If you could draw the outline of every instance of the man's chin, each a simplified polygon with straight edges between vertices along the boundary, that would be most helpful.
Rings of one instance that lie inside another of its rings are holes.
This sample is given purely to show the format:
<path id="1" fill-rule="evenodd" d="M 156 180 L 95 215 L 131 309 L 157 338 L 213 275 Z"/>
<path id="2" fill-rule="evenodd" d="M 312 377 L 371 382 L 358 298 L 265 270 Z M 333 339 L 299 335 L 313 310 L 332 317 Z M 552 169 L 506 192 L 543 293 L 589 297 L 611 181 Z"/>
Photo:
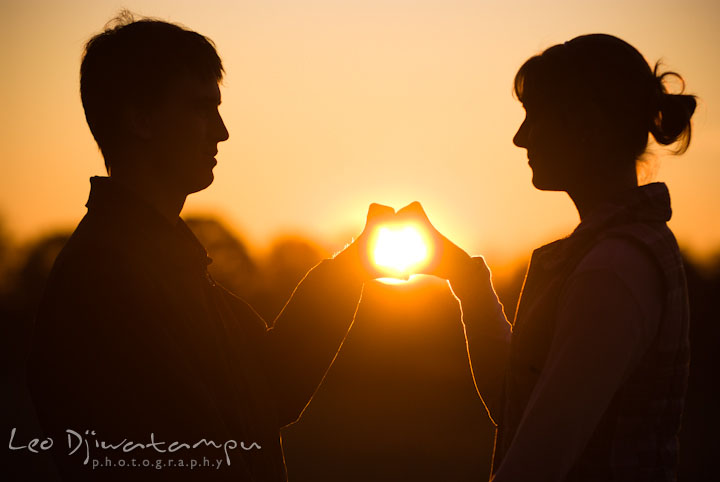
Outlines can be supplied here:
<path id="1" fill-rule="evenodd" d="M 553 170 L 538 168 L 538 166 L 532 166 L 532 183 L 535 188 L 542 191 L 566 191 L 572 180 L 567 173 L 553 169 Z"/>
<path id="2" fill-rule="evenodd" d="M 214 180 L 214 174 L 210 170 L 206 175 L 201 178 L 199 177 L 193 179 L 188 185 L 187 193 L 190 194 L 201 191 L 205 189 L 211 185 Z"/>
<path id="3" fill-rule="evenodd" d="M 565 190 L 554 183 L 550 182 L 546 179 L 544 179 L 540 176 L 533 174 L 532 181 L 533 186 L 537 189 L 543 191 L 560 191 Z"/>
<path id="4" fill-rule="evenodd" d="M 546 188 L 540 177 L 533 171 L 532 179 L 532 183 L 535 188 L 539 190 L 546 190 Z"/>

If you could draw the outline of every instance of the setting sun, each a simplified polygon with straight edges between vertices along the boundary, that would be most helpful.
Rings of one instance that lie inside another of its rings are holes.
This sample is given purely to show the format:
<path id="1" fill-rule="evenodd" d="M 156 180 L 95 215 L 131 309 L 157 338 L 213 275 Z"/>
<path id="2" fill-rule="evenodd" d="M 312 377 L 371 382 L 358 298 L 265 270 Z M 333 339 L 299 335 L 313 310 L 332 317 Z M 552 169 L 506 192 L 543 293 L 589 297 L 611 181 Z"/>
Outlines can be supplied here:
<path id="1" fill-rule="evenodd" d="M 422 269 L 432 256 L 430 243 L 420 229 L 412 225 L 402 225 L 400 226 L 383 226 L 379 228 L 373 242 L 370 246 L 371 259 L 377 267 L 387 272 L 389 276 L 404 277 Z"/>

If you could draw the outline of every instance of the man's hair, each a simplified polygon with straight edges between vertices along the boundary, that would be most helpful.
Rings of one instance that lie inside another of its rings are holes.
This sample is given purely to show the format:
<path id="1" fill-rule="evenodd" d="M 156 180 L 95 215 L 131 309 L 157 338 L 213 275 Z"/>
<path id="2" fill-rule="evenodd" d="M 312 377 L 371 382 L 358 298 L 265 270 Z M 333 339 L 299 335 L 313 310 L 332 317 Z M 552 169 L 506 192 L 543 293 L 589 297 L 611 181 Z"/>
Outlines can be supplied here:
<path id="1" fill-rule="evenodd" d="M 105 159 L 106 169 L 110 172 L 111 167 L 108 158 L 128 140 L 129 133 L 124 110 L 129 108 L 151 110 L 162 101 L 164 92 L 175 79 L 189 75 L 201 80 L 212 79 L 221 82 L 224 71 L 222 63 L 211 40 L 204 36 L 175 24 L 148 18 L 136 20 L 131 12 L 123 11 L 108 23 L 102 32 L 91 38 L 86 44 L 80 71 L 80 88 L 82 102 L 89 127 Z"/>

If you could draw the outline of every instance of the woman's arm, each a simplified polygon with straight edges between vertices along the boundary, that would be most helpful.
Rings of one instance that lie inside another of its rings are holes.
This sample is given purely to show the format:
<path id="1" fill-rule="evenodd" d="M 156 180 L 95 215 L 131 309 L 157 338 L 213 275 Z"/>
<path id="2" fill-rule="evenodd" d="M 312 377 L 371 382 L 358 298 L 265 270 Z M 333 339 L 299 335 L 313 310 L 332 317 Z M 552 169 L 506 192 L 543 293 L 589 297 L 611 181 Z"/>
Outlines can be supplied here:
<path id="1" fill-rule="evenodd" d="M 397 219 L 417 223 L 423 227 L 433 242 L 435 250 L 434 259 L 424 268 L 423 273 L 437 276 L 448 280 L 454 294 L 460 303 L 462 320 L 464 327 L 467 347 L 476 388 L 494 422 L 500 413 L 498 404 L 502 388 L 506 362 L 508 358 L 511 329 L 492 285 L 490 272 L 482 257 L 473 258 L 434 228 L 420 204 L 415 202 L 398 211 Z"/>
<path id="2" fill-rule="evenodd" d="M 500 412 L 500 401 L 511 338 L 511 326 L 506 317 L 501 304 L 492 285 L 490 271 L 481 256 L 470 259 L 455 277 L 449 281 L 453 292 L 460 303 L 462 320 L 473 379 L 478 393 L 481 397 L 491 419 L 496 425 Z"/>

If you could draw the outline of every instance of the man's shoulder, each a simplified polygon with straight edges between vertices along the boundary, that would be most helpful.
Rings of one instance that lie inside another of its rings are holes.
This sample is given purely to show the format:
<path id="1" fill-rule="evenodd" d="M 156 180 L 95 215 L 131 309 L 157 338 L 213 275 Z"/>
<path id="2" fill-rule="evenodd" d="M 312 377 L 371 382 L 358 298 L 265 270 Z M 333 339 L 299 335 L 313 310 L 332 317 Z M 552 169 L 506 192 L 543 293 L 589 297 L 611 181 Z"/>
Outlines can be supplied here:
<path id="1" fill-rule="evenodd" d="M 56 291 L 66 293 L 79 289 L 93 289 L 109 283 L 126 282 L 141 276 L 143 263 L 141 247 L 136 239 L 109 223 L 86 216 L 77 227 L 59 253 L 54 263 L 46 285 L 46 294 Z"/>

